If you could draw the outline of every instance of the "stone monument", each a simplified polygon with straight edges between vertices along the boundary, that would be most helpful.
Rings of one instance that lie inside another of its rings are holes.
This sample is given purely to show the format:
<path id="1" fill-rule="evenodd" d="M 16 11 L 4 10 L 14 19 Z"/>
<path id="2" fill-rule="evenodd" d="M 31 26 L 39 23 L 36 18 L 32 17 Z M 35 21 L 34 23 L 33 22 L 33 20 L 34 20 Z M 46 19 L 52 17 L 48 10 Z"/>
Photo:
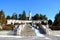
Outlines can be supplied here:
<path id="1" fill-rule="evenodd" d="M 29 11 L 29 20 L 32 20 L 32 13 L 33 12 Z"/>

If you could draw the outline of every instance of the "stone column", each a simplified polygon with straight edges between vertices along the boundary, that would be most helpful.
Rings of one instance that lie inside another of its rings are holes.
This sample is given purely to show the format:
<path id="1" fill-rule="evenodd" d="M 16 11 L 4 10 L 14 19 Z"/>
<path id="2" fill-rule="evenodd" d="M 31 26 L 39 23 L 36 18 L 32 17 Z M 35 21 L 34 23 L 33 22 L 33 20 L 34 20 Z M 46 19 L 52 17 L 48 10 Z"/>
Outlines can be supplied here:
<path id="1" fill-rule="evenodd" d="M 29 11 L 29 20 L 33 19 L 32 18 L 32 13 L 33 12 Z"/>

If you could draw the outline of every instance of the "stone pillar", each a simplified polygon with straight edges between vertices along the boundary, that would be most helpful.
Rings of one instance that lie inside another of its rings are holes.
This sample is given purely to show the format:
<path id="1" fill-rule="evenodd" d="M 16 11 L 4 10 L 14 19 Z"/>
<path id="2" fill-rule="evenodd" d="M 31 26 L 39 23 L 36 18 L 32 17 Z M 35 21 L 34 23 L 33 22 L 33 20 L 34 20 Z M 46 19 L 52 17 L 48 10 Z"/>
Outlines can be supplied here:
<path id="1" fill-rule="evenodd" d="M 32 18 L 32 13 L 33 12 L 29 11 L 29 20 L 33 19 Z"/>

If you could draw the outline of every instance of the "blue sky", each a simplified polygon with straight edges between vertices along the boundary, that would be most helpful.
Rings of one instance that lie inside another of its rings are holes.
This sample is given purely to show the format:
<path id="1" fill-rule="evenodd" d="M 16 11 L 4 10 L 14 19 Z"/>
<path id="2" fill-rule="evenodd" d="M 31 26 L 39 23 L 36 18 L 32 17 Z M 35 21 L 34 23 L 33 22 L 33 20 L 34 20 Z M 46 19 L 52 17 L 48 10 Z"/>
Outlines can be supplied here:
<path id="1" fill-rule="evenodd" d="M 9 15 L 11 16 L 15 11 L 17 14 L 22 13 L 23 9 L 24 10 L 26 11 L 26 15 L 29 16 L 29 11 L 33 12 L 32 13 L 32 16 L 36 14 L 37 13 L 45 15 L 49 18 L 47 19 L 51 19 L 54 20 L 54 18 L 57 12 L 58 13 L 60 10 L 60 0 L 0 0 L 0 11 L 1 9 L 5 11 L 4 12 L 6 16 Z"/>

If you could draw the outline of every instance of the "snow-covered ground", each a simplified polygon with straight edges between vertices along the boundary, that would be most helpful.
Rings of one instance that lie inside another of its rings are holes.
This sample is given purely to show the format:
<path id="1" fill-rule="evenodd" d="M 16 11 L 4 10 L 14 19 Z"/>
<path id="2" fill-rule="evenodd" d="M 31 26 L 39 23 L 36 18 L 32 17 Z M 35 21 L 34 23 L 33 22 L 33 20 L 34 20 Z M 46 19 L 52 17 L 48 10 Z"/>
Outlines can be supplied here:
<path id="1" fill-rule="evenodd" d="M 8 31 L 2 30 L 4 31 L 0 31 L 0 35 L 13 35 L 13 32 L 12 31 Z"/>
<path id="2" fill-rule="evenodd" d="M 58 40 L 59 39 L 60 40 L 60 35 L 59 34 L 57 35 L 51 36 L 47 36 L 39 32 L 39 31 L 36 27 L 32 27 L 31 25 L 32 30 L 34 30 L 36 34 L 36 36 L 30 36 L 26 37 L 24 36 L 20 36 L 14 35 L 13 37 L 12 33 L 13 35 L 13 31 L 0 31 L 0 40 L 2 39 L 2 40 L 6 39 L 11 40 L 15 39 L 15 40 L 19 39 L 18 40 L 22 39 L 20 40 Z M 60 32 L 60 31 L 57 32 L 56 30 L 57 33 Z M 54 32 L 55 32 L 55 31 L 54 30 Z M 54 34 L 54 33 L 53 32 L 53 34 Z"/>

